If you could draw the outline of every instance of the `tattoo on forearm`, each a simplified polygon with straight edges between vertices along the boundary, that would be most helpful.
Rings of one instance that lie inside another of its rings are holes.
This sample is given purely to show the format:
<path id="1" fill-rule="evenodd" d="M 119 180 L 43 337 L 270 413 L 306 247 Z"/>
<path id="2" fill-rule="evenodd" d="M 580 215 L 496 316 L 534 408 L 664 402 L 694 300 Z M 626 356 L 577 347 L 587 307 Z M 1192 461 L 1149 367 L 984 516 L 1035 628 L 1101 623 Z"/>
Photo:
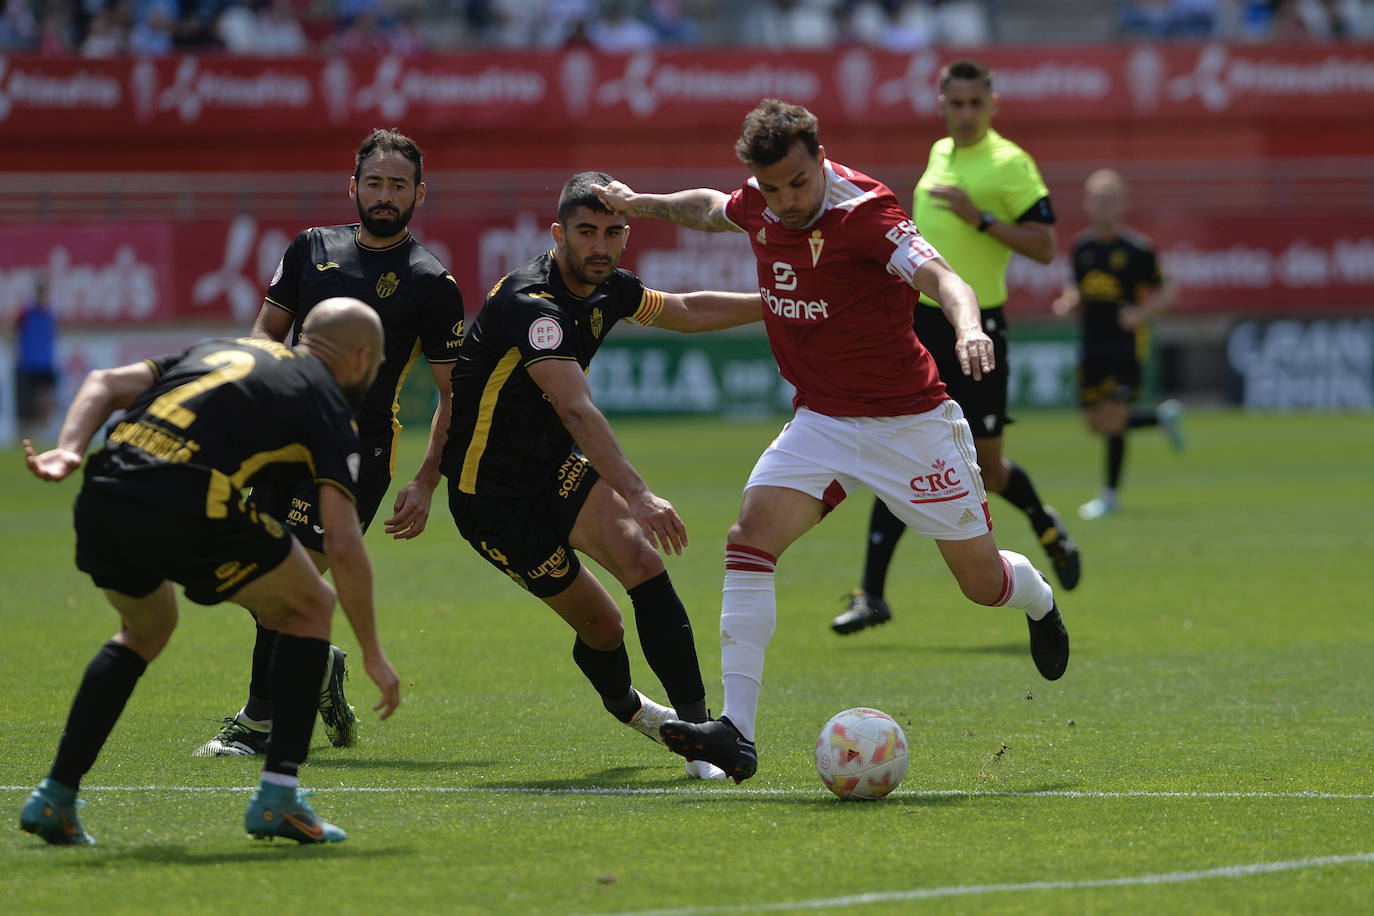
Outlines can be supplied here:
<path id="1" fill-rule="evenodd" d="M 718 230 L 728 227 L 722 213 L 715 208 L 713 199 L 704 193 L 663 198 L 654 202 L 648 214 L 654 217 L 666 219 L 688 228 L 703 230 Z"/>

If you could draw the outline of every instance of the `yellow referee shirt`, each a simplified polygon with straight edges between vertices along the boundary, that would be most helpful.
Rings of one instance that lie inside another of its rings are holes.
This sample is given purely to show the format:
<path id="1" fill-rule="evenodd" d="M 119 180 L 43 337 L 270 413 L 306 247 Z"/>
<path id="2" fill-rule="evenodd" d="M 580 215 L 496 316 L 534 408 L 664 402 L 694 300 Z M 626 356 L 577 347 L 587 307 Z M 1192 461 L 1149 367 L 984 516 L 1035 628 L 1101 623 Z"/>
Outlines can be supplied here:
<path id="1" fill-rule="evenodd" d="M 933 145 L 926 170 L 914 191 L 913 214 L 919 230 L 964 281 L 973 288 L 982 309 L 1004 305 L 1007 297 L 1005 273 L 1012 250 L 943 207 L 929 193 L 930 186 L 945 185 L 961 187 L 980 211 L 989 211 L 1001 222 L 1012 224 L 1049 192 L 1032 158 L 1021 148 L 990 128 L 982 140 L 970 147 L 956 148 L 951 137 L 942 138 Z M 938 303 L 922 294 L 921 303 L 935 307 Z"/>

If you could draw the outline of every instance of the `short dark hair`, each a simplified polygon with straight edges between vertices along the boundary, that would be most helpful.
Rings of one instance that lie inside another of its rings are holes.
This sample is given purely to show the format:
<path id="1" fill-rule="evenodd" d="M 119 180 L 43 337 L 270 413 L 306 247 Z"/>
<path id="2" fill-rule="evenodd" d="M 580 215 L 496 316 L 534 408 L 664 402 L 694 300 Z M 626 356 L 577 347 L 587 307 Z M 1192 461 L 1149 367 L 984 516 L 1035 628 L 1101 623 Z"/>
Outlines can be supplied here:
<path id="1" fill-rule="evenodd" d="M 943 92 L 951 80 L 980 80 L 988 90 L 992 90 L 993 82 L 992 71 L 985 65 L 978 61 L 968 58 L 962 58 L 945 65 L 940 72 L 940 88 Z"/>
<path id="2" fill-rule="evenodd" d="M 560 194 L 558 204 L 558 222 L 566 227 L 568 220 L 577 209 L 584 208 L 599 213 L 613 213 L 591 189 L 592 184 L 609 185 L 614 179 L 609 174 L 599 171 L 584 171 L 575 174 L 566 182 Z"/>
<path id="3" fill-rule="evenodd" d="M 740 136 L 735 147 L 738 158 L 748 166 L 771 166 L 786 157 L 796 143 L 801 142 L 812 156 L 816 155 L 820 149 L 817 118 L 806 108 L 774 98 L 765 98 L 744 119 Z"/>
<path id="4" fill-rule="evenodd" d="M 364 161 L 374 154 L 389 152 L 399 153 L 412 163 L 414 170 L 414 181 L 417 186 L 422 180 L 422 169 L 423 153 L 416 142 L 395 128 L 375 128 L 361 143 L 356 150 L 354 180 L 360 178 Z"/>

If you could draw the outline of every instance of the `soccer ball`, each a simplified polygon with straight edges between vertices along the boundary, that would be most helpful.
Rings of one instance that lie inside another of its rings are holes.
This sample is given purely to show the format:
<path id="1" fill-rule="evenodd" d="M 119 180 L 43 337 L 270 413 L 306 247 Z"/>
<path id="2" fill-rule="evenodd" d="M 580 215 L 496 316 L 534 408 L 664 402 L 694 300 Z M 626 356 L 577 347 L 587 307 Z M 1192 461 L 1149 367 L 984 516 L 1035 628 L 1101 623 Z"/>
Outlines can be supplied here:
<path id="1" fill-rule="evenodd" d="M 816 741 L 814 754 L 817 771 L 824 784 L 840 798 L 850 800 L 873 800 L 881 798 L 896 788 L 904 777 L 908 764 L 908 749 L 905 735 L 896 721 L 879 710 L 859 707 L 845 710 L 832 717 L 822 729 Z"/>

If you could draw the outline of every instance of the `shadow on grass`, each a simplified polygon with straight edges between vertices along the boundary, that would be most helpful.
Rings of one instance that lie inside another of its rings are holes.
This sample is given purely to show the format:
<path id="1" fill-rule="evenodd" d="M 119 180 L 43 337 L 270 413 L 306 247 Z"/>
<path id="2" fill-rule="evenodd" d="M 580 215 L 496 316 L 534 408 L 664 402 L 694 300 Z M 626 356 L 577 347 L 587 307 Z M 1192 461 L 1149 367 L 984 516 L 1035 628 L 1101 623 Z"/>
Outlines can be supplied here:
<path id="1" fill-rule="evenodd" d="M 331 769 L 345 769 L 374 768 L 413 772 L 425 772 L 467 769 L 487 770 L 499 765 L 500 761 L 470 758 L 461 760 L 401 760 L 385 758 L 365 758 L 356 756 L 326 757 L 317 757 L 312 755 L 306 764 L 309 768 L 322 770 Z"/>
<path id="2" fill-rule="evenodd" d="M 414 856 L 415 849 L 405 846 L 377 847 L 373 846 L 328 844 L 302 845 L 289 840 L 260 841 L 245 839 L 243 849 L 226 850 L 160 843 L 115 848 L 104 846 L 89 850 L 89 857 L 71 857 L 64 865 L 107 869 L 114 863 L 137 863 L 200 866 L 217 866 L 226 864 L 249 863 L 270 867 L 278 862 L 288 866 L 297 864 L 303 858 L 326 857 L 330 860 L 390 857 L 396 858 Z"/>
<path id="3" fill-rule="evenodd" d="M 909 655 L 925 654 L 956 655 L 996 655 L 1029 656 L 1028 642 L 1023 640 L 1000 644 L 964 645 L 935 645 L 888 641 L 867 643 L 850 640 L 844 644 L 865 652 L 899 653 Z"/>

